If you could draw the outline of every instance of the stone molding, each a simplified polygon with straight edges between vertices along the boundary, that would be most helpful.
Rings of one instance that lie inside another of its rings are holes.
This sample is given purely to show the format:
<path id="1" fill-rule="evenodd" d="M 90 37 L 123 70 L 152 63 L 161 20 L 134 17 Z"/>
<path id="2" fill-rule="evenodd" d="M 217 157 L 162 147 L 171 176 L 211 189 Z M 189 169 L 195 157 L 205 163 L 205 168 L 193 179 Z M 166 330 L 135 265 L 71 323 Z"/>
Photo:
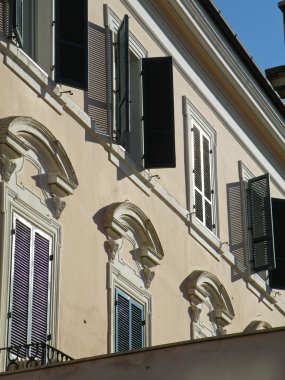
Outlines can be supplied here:
<path id="1" fill-rule="evenodd" d="M 44 125 L 29 117 L 21 117 L 17 116 L 0 119 L 0 171 L 3 181 L 9 181 L 11 175 L 15 169 L 16 165 L 13 161 L 23 157 L 29 156 L 29 151 L 32 150 L 39 156 L 43 157 L 45 164 L 46 162 L 45 170 L 47 177 L 47 182 L 49 186 L 51 195 L 51 202 L 54 208 L 53 212 L 56 219 L 58 219 L 65 206 L 65 202 L 61 199 L 71 194 L 78 185 L 78 181 L 75 172 L 65 151 L 60 143 Z"/>

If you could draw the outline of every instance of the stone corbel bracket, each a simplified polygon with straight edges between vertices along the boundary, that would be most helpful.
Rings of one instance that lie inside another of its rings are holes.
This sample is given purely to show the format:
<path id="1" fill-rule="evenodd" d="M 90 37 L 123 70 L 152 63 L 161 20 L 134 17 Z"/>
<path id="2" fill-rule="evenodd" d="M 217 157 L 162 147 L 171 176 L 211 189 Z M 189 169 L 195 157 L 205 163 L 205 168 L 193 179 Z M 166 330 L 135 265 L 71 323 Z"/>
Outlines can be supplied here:
<path id="1" fill-rule="evenodd" d="M 35 152 L 37 157 L 42 157 L 41 163 L 45 161 L 46 165 L 43 169 L 47 176 L 47 181 L 50 187 L 51 199 L 54 217 L 58 219 L 65 206 L 65 202 L 62 198 L 72 194 L 75 189 L 78 185 L 78 181 L 70 161 L 65 151 L 58 140 L 55 138 L 47 128 L 32 118 L 26 117 L 11 117 L 0 119 L 0 168 L 2 179 L 8 182 L 16 166 L 13 161 L 21 157 L 28 157 L 31 151 Z"/>

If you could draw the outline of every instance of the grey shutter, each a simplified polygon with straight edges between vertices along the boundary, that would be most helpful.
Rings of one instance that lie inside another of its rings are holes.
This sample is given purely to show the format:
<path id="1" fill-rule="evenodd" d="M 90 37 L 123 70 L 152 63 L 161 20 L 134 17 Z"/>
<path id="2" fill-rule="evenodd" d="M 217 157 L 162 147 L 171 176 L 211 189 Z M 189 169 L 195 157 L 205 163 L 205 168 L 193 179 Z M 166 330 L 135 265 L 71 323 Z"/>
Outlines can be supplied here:
<path id="1" fill-rule="evenodd" d="M 199 129 L 195 126 L 194 126 L 192 132 L 193 130 L 193 134 L 194 164 L 194 185 L 196 189 L 195 190 L 195 213 L 197 218 L 202 222 L 204 222 L 203 211 L 203 198 L 201 194 L 197 189 L 199 189 L 202 193 L 202 169 L 201 146 L 201 135 Z"/>
<path id="2" fill-rule="evenodd" d="M 130 308 L 129 301 L 122 293 L 117 290 L 116 297 L 116 352 L 128 351 L 130 348 L 130 327 L 129 329 L 130 321 Z"/>
<path id="3" fill-rule="evenodd" d="M 176 166 L 175 147 L 174 112 L 173 85 L 172 57 L 162 57 L 158 58 L 142 58 L 143 92 L 143 109 L 144 131 L 144 156 L 145 168 L 170 168 Z"/>
<path id="4" fill-rule="evenodd" d="M 19 220 L 17 218 L 16 220 L 14 242 L 13 262 L 12 285 L 11 319 L 10 324 L 10 346 L 19 345 L 27 344 L 27 340 L 29 297 L 30 262 L 31 231 L 30 228 Z"/>
<path id="5" fill-rule="evenodd" d="M 86 90 L 88 86 L 88 63 L 87 59 L 88 53 L 88 40 L 87 36 L 88 32 L 88 21 L 87 0 L 56 0 L 55 25 L 56 30 L 55 33 L 56 42 L 55 61 L 55 78 L 56 82 Z"/>
<path id="6" fill-rule="evenodd" d="M 49 240 L 45 238 L 36 232 L 35 234 L 34 247 L 34 256 L 33 279 L 32 313 L 31 341 L 37 343 L 42 342 L 46 342 L 47 338 L 47 330 L 48 308 L 49 284 L 49 265 L 50 261 L 49 258 L 50 244 Z"/>
<path id="7" fill-rule="evenodd" d="M 251 253 L 252 269 L 256 272 L 269 269 L 275 269 L 275 262 L 274 245 L 272 231 L 272 225 L 271 204 L 269 184 L 269 173 L 249 180 L 248 183 L 249 202 L 250 224 L 250 235 Z"/>
<path id="8" fill-rule="evenodd" d="M 212 231 L 213 227 L 212 212 L 212 199 L 211 178 L 210 157 L 210 146 L 209 141 L 204 135 L 203 137 L 203 157 L 204 187 L 204 193 L 205 199 L 204 197 L 205 207 L 205 224 L 208 229 Z"/>
<path id="9" fill-rule="evenodd" d="M 112 119 L 112 115 L 113 81 L 113 70 L 112 66 L 113 60 L 112 53 L 113 49 L 112 44 L 112 34 L 109 28 L 104 28 L 89 22 L 88 27 L 88 90 L 84 94 L 84 106 L 93 123 L 92 128 L 97 132 L 104 135 L 111 135 Z"/>
<path id="10" fill-rule="evenodd" d="M 127 134 L 130 130 L 129 111 L 130 113 L 129 104 L 129 86 L 130 88 L 129 79 L 129 22 L 128 17 L 126 14 L 118 30 L 117 37 L 116 75 L 117 77 L 117 105 L 117 137 L 118 141 L 121 145 L 126 146 L 127 142 Z"/>
<path id="11" fill-rule="evenodd" d="M 276 269 L 269 271 L 269 285 L 273 288 L 281 289 L 285 290 L 285 200 L 272 198 L 272 211 L 273 221 L 274 239 L 275 251 L 276 265 Z"/>

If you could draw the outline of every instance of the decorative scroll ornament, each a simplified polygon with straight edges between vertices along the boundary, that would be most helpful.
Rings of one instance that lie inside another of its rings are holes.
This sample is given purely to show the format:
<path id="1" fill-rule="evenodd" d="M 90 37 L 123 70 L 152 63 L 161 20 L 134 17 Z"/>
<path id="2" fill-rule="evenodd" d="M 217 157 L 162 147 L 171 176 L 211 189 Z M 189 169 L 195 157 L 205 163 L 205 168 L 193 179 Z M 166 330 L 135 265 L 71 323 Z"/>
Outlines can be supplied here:
<path id="1" fill-rule="evenodd" d="M 149 288 L 152 281 L 155 275 L 155 272 L 150 270 L 146 265 L 142 270 L 143 278 L 145 285 L 146 289 L 148 289 Z"/>
<path id="2" fill-rule="evenodd" d="M 1 176 L 3 181 L 7 182 L 11 179 L 10 178 L 16 167 L 16 164 L 9 159 L 8 157 L 3 154 L 1 154 L 0 157 L 0 170 Z"/>
<path id="3" fill-rule="evenodd" d="M 53 205 L 54 209 L 54 217 L 57 219 L 59 219 L 61 215 L 61 214 L 64 209 L 66 205 L 66 202 L 64 201 L 59 197 L 55 195 L 53 195 L 52 200 Z"/>

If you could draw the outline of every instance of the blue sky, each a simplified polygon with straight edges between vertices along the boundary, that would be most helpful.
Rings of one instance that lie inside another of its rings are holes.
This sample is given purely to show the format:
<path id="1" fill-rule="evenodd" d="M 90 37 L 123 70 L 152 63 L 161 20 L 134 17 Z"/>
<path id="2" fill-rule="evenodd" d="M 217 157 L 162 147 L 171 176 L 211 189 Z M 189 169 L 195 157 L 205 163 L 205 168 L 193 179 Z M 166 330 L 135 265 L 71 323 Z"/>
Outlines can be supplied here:
<path id="1" fill-rule="evenodd" d="M 285 47 L 284 42 L 283 19 L 282 13 L 278 7 L 278 0 L 213 0 L 216 6 L 233 30 L 237 34 L 239 39 L 258 65 L 263 70 L 276 66 L 285 65 Z"/>

